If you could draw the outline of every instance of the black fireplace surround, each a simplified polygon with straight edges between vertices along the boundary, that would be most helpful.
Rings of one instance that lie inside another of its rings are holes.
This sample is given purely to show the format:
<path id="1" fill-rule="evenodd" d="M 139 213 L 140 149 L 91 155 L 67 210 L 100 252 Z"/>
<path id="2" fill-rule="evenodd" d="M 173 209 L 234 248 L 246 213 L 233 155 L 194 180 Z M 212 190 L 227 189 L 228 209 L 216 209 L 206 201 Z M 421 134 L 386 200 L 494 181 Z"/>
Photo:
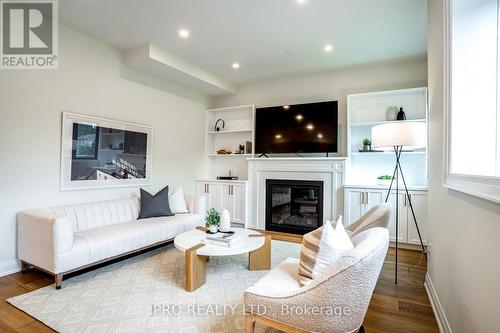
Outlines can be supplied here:
<path id="1" fill-rule="evenodd" d="M 266 230 L 284 232 L 296 234 L 304 234 L 314 230 L 321 226 L 323 221 L 323 181 L 288 180 L 266 179 Z"/>

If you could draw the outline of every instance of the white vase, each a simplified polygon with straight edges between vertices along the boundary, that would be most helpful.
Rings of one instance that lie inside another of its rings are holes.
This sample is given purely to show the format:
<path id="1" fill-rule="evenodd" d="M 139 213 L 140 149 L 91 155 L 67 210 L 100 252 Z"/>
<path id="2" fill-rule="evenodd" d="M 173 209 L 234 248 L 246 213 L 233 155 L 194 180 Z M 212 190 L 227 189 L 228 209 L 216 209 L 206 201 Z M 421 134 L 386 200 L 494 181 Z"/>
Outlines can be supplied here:
<path id="1" fill-rule="evenodd" d="M 228 210 L 224 208 L 221 214 L 219 226 L 219 230 L 223 232 L 227 232 L 230 231 L 230 226 L 231 228 L 230 221 L 230 215 Z"/>
<path id="2" fill-rule="evenodd" d="M 209 232 L 215 234 L 213 233 L 217 233 L 218 229 L 218 226 L 216 225 L 210 225 L 209 228 Z"/>

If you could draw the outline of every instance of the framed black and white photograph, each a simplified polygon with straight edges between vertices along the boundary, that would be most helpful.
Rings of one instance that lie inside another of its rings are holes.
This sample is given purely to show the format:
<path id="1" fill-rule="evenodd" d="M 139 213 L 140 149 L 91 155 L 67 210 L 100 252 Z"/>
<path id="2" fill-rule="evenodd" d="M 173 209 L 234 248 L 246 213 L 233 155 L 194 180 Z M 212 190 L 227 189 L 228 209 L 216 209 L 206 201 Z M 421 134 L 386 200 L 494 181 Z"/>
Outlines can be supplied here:
<path id="1" fill-rule="evenodd" d="M 152 146 L 152 127 L 124 122 L 64 112 L 62 122 L 61 184 L 61 190 L 68 190 L 128 186 L 142 186 L 151 184 Z"/>

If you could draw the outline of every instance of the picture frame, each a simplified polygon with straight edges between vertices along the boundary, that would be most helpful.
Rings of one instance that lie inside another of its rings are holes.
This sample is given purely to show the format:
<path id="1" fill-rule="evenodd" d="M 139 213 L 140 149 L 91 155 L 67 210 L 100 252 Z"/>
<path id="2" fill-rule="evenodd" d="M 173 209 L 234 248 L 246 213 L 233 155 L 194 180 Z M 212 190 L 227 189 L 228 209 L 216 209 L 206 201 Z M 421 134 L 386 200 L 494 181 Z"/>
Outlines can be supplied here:
<path id="1" fill-rule="evenodd" d="M 152 162 L 153 130 L 152 126 L 131 123 L 69 112 L 62 112 L 60 187 L 61 191 L 134 186 L 146 186 L 151 185 L 152 177 Z"/>

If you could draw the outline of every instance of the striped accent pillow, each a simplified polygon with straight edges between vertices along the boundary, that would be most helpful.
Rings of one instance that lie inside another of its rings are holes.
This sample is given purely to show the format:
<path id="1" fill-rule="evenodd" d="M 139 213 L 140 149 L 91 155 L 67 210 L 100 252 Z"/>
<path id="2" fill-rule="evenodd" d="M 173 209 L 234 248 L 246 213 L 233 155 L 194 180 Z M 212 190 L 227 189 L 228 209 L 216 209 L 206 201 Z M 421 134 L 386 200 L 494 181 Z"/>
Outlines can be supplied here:
<path id="1" fill-rule="evenodd" d="M 323 226 L 303 236 L 299 265 L 299 281 L 302 286 L 306 285 L 312 281 L 314 277 L 318 276 L 330 266 L 346 251 L 354 247 L 342 224 L 342 216 L 338 217 L 335 230 L 330 221 L 326 221 Z"/>

